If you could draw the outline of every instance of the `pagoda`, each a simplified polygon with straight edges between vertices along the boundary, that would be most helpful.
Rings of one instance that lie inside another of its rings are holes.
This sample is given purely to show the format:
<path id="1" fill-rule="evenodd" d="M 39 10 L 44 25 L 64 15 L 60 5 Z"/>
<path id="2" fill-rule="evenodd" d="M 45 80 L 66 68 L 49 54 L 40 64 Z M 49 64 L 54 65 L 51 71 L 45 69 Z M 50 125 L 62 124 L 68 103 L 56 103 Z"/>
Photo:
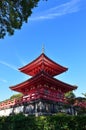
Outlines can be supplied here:
<path id="1" fill-rule="evenodd" d="M 42 114 L 48 114 L 57 113 L 59 109 L 59 105 L 61 104 L 65 104 L 67 102 L 64 96 L 64 94 L 68 92 L 76 89 L 77 87 L 64 82 L 59 80 L 54 77 L 55 76 L 67 71 L 69 69 L 57 63 L 52 60 L 43 53 L 41 55 L 34 60 L 28 64 L 21 68 L 19 68 L 20 71 L 32 77 L 27 80 L 14 86 L 11 86 L 10 88 L 11 90 L 19 92 L 23 94 L 22 100 L 22 104 L 26 105 L 25 106 L 25 108 L 24 112 L 30 114 L 37 114 L 35 113 Z"/>

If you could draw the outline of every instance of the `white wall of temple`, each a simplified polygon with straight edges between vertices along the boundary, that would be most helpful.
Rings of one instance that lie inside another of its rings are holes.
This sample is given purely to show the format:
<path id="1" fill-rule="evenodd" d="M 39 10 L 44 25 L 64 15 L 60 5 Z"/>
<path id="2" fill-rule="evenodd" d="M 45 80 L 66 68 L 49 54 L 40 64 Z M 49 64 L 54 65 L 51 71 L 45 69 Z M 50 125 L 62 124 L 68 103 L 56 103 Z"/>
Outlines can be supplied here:
<path id="1" fill-rule="evenodd" d="M 10 114 L 11 113 L 12 113 L 13 108 L 9 108 L 9 109 L 0 110 L 0 116 L 9 116 Z"/>
<path id="2" fill-rule="evenodd" d="M 18 106 L 20 107 L 16 107 L 15 106 L 14 111 L 13 110 L 13 108 L 3 109 L 5 110 L 0 110 L 0 116 L 9 116 L 12 112 L 16 113 L 15 114 L 22 112 L 23 112 L 23 110 L 24 106 Z"/>

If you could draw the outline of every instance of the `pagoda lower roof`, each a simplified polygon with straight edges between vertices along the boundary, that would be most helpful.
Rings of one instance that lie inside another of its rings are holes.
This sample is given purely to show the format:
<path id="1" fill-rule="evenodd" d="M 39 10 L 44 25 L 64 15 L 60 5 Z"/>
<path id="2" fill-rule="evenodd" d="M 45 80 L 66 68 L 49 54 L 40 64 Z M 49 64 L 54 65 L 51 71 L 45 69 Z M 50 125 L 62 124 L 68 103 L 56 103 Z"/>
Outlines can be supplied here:
<path id="1" fill-rule="evenodd" d="M 25 89 L 26 90 L 29 89 L 33 86 L 35 86 L 41 84 L 48 84 L 53 87 L 53 86 L 58 89 L 59 89 L 63 92 L 65 93 L 76 89 L 77 87 L 73 85 L 71 85 L 67 83 L 61 81 L 57 79 L 50 76 L 44 72 L 43 71 L 41 72 L 35 76 L 21 83 L 14 86 L 11 86 L 10 89 L 15 91 L 23 93 Z"/>
<path id="2" fill-rule="evenodd" d="M 59 64 L 55 62 L 49 58 L 48 58 L 43 52 L 40 56 L 28 64 L 23 67 L 19 68 L 20 71 L 31 76 L 35 76 L 37 74 L 41 71 L 43 70 L 44 71 L 50 75 L 53 76 L 58 75 L 68 70 L 68 68 L 64 67 Z"/>

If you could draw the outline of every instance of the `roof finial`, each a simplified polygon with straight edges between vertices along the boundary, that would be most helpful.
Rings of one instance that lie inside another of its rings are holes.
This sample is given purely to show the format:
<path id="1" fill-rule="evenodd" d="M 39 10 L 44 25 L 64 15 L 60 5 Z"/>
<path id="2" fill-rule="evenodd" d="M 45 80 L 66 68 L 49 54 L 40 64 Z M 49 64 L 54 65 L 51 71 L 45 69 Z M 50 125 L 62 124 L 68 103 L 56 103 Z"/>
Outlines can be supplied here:
<path id="1" fill-rule="evenodd" d="M 45 50 L 44 47 L 44 43 L 42 46 L 42 52 L 43 54 Z"/>

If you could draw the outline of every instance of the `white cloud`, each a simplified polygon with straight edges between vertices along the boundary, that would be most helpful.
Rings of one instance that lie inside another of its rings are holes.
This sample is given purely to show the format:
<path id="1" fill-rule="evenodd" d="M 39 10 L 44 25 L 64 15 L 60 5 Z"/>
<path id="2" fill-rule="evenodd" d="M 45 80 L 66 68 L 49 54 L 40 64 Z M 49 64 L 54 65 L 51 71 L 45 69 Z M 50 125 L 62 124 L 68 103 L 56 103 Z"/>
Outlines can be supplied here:
<path id="1" fill-rule="evenodd" d="M 80 0 L 72 0 L 69 2 L 67 2 L 63 4 L 56 6 L 45 11 L 40 13 L 37 15 L 31 17 L 30 20 L 38 20 L 51 19 L 56 18 L 56 17 L 68 14 L 76 12 L 78 12 L 80 8 L 79 9 L 79 4 Z"/>
<path id="2" fill-rule="evenodd" d="M 14 70 L 18 70 L 17 71 L 19 70 L 14 66 L 3 61 L 0 61 L 0 64 L 2 64 Z"/>
<path id="3" fill-rule="evenodd" d="M 7 80 L 0 78 L 0 82 L 8 83 L 7 82 Z"/>
<path id="4" fill-rule="evenodd" d="M 26 64 L 26 63 L 18 53 L 15 54 L 18 59 L 18 60 L 21 64 L 23 66 L 27 65 Z"/>

